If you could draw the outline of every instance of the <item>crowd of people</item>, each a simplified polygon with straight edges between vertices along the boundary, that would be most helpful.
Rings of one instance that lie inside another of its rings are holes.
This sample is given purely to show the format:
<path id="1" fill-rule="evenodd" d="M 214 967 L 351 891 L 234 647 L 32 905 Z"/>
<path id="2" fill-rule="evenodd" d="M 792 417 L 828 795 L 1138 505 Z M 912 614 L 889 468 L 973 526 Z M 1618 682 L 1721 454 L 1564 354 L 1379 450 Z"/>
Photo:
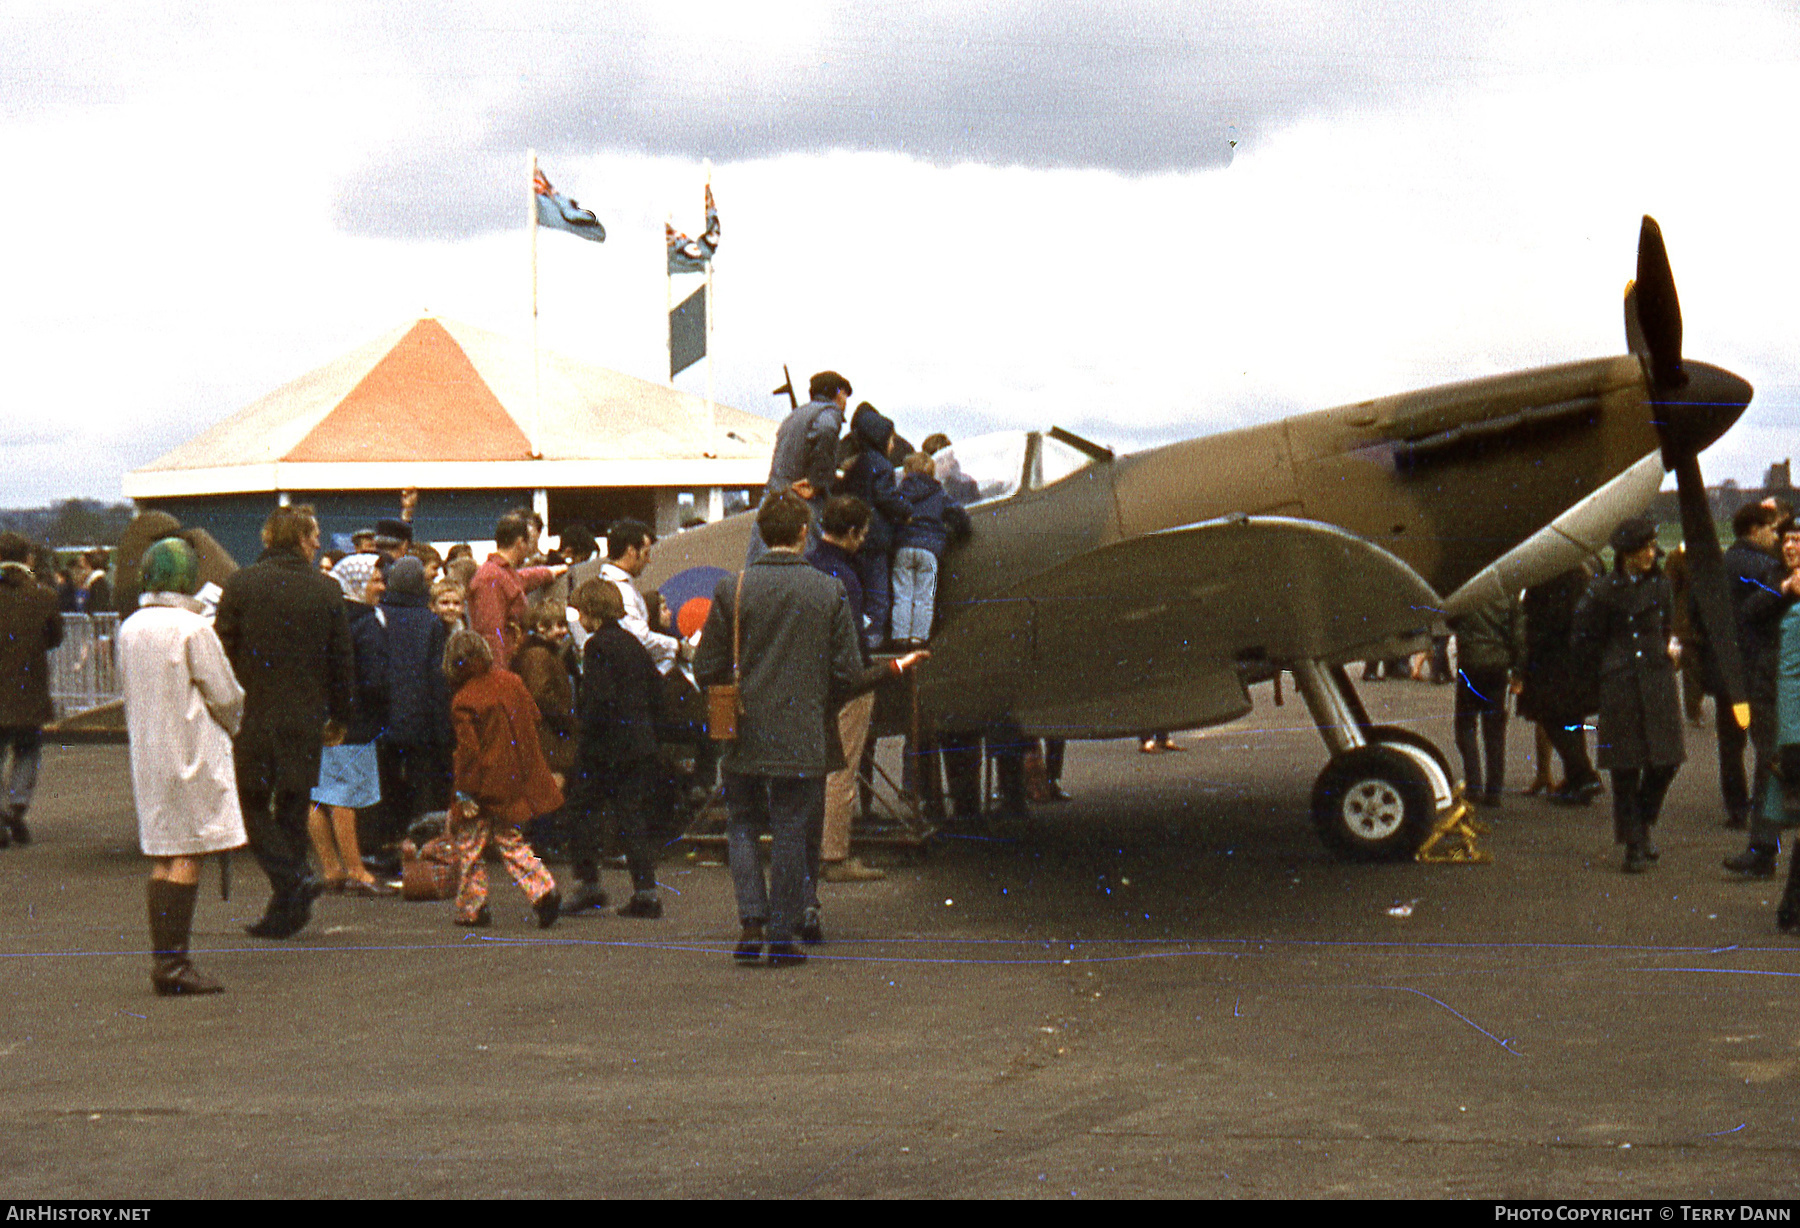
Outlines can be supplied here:
<path id="1" fill-rule="evenodd" d="M 637 589 L 657 539 L 647 525 L 627 518 L 606 526 L 605 551 L 584 526 L 564 526 L 556 554 L 541 552 L 542 518 L 525 508 L 500 518 L 485 561 L 466 544 L 440 551 L 412 538 L 416 492 L 403 493 L 401 514 L 351 535 L 351 549 L 321 550 L 321 526 L 310 506 L 278 506 L 262 526 L 263 554 L 213 585 L 201 579 L 217 543 L 150 513 L 122 579 L 116 647 L 143 850 L 152 862 L 147 894 L 154 991 L 167 996 L 220 992 L 188 956 L 202 858 L 247 845 L 271 885 L 267 906 L 247 932 L 274 941 L 299 933 L 322 893 L 394 896 L 421 844 L 447 861 L 457 926 L 489 926 L 485 862 L 495 856 L 526 895 L 541 927 L 609 906 L 600 878 L 609 844 L 621 855 L 632 885 L 617 914 L 647 920 L 663 916 L 652 839 L 670 834 L 679 802 L 707 797 L 722 766 L 745 939 L 736 956 L 781 965 L 804 961 L 796 942 L 822 939 L 817 883 L 880 877 L 847 852 L 872 686 L 920 662 L 933 617 L 936 563 L 969 523 L 935 478 L 934 467 L 865 402 L 850 439 L 840 439 L 849 381 L 826 371 L 783 429 L 797 470 L 780 444 L 742 585 L 718 597 L 705 635 L 682 638 L 659 594 Z M 0 616 L 14 632 L 6 641 L 15 712 L 0 712 L 12 761 L 0 833 L 22 844 L 42 727 L 51 721 L 45 663 L 69 612 L 101 613 L 112 604 L 103 558 L 77 557 L 64 585 L 42 583 L 43 553 L 14 535 L 0 535 Z M 710 737 L 700 687 L 722 681 L 721 670 L 737 682 L 739 738 Z M 776 831 L 772 893 L 763 884 L 753 826 Z M 569 877 L 559 886 L 544 856 L 568 857 Z"/>
<path id="2" fill-rule="evenodd" d="M 604 548 L 584 526 L 565 525 L 555 554 L 541 551 L 542 519 L 526 508 L 500 517 L 485 561 L 465 543 L 440 552 L 412 539 L 416 494 L 342 550 L 325 551 L 310 507 L 279 506 L 262 526 L 263 555 L 215 587 L 201 585 L 205 539 L 163 532 L 133 561 L 117 643 L 142 848 L 153 864 L 146 893 L 156 993 L 211 994 L 222 986 L 194 967 L 187 953 L 201 858 L 247 844 L 271 885 L 266 910 L 247 932 L 274 941 L 299 933 L 321 893 L 392 896 L 421 845 L 439 850 L 458 926 L 490 926 L 485 861 L 494 856 L 524 892 L 541 927 L 609 907 L 601 876 L 610 843 L 631 879 L 619 916 L 661 918 L 654 845 L 677 830 L 680 804 L 708 797 L 721 773 L 740 933 L 736 961 L 792 966 L 824 935 L 818 885 L 882 877 L 850 854 L 876 689 L 927 659 L 940 560 L 970 529 L 959 473 L 936 474 L 942 435 L 915 451 L 873 405 L 860 404 L 845 427 L 850 381 L 826 370 L 782 423 L 743 569 L 719 581 L 701 631 L 684 638 L 659 594 L 638 590 L 657 541 L 649 526 L 628 518 L 606 526 Z M 1491 808 L 1503 799 L 1508 701 L 1538 726 L 1537 775 L 1527 790 L 1571 806 L 1590 805 L 1610 773 L 1615 835 L 1631 874 L 1654 866 L 1660 805 L 1683 759 L 1681 680 L 1724 696 L 1716 654 L 1690 615 L 1680 552 L 1664 570 L 1653 524 L 1633 519 L 1617 529 L 1607 575 L 1580 568 L 1454 617 L 1455 733 L 1470 801 Z M 1725 823 L 1749 830 L 1748 848 L 1724 862 L 1736 874 L 1773 876 L 1783 828 L 1800 820 L 1800 531 L 1789 508 L 1768 502 L 1740 509 L 1727 565 L 1750 712 L 1747 730 L 1715 700 Z M 0 672 L 17 683 L 0 694 L 0 746 L 12 759 L 0 808 L 0 842 L 24 843 L 41 727 L 51 719 L 44 671 L 71 599 L 39 580 L 30 542 L 0 533 Z M 1004 808 L 1023 809 L 1029 750 L 1038 750 L 1040 796 L 1057 797 L 1062 748 L 988 731 Z M 981 738 L 940 741 L 939 756 L 961 813 Z M 109 599 L 102 560 L 80 558 L 74 610 L 94 612 Z M 1800 930 L 1800 879 L 1791 868 L 1777 923 Z M 1598 716 L 1598 766 L 1588 757 L 1587 720 Z M 545 858 L 570 864 L 560 885 Z M 773 837 L 766 870 L 758 837 Z"/>
<path id="3" fill-rule="evenodd" d="M 1706 695 L 1714 700 L 1723 826 L 1748 831 L 1747 848 L 1723 859 L 1722 868 L 1751 878 L 1774 877 L 1784 829 L 1800 823 L 1800 527 L 1791 508 L 1774 499 L 1742 505 L 1733 516 L 1734 542 L 1723 557 L 1732 618 L 1730 631 L 1747 701 L 1748 724 L 1743 723 L 1725 678 L 1727 652 L 1706 637 L 1695 609 L 1685 550 L 1678 547 L 1665 566 L 1654 523 L 1642 518 L 1629 519 L 1612 533 L 1612 570 L 1600 575 L 1578 566 L 1516 596 L 1497 597 L 1450 620 L 1456 643 L 1455 731 L 1468 797 L 1479 806 L 1501 805 L 1508 697 L 1517 695 L 1517 712 L 1537 724 L 1536 775 L 1525 791 L 1564 805 L 1586 806 L 1606 790 L 1600 772 L 1610 776 L 1615 842 L 1624 847 L 1623 871 L 1642 874 L 1661 860 L 1654 833 L 1668 789 L 1684 760 L 1683 715 L 1697 725 Z M 1800 866 L 1792 859 L 1776 922 L 1783 932 L 1800 932 Z M 1590 759 L 1586 735 L 1590 718 L 1595 720 L 1597 757 Z M 1551 771 L 1553 757 L 1562 766 L 1560 782 Z M 1751 771 L 1746 774 L 1745 749 L 1753 751 Z"/>

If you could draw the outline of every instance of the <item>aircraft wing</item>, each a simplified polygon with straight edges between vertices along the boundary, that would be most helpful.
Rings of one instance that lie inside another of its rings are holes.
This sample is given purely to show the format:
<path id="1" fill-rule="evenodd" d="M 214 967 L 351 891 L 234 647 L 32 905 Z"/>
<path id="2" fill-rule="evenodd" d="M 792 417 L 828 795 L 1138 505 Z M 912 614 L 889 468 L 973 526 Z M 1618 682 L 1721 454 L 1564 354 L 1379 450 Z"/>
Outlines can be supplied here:
<path id="1" fill-rule="evenodd" d="M 1394 554 L 1334 526 L 1302 519 L 1237 515 L 1146 535 L 1091 550 L 1020 584 L 1003 597 L 968 608 L 935 639 L 931 676 L 959 679 L 958 693 L 933 695 L 932 707 L 952 724 L 980 718 L 977 709 L 990 706 L 1016 714 L 1029 733 L 1082 737 L 1113 736 L 1218 723 L 1250 710 L 1238 662 L 1283 662 L 1312 658 L 1343 661 L 1381 652 L 1428 629 L 1443 602 L 1422 578 Z"/>

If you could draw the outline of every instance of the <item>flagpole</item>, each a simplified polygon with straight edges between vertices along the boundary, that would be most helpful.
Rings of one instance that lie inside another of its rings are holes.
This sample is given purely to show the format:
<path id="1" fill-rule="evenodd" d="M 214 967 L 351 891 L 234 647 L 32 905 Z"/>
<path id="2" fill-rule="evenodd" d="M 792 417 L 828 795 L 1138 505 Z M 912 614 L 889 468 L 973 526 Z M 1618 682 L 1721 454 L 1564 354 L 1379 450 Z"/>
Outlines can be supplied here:
<path id="1" fill-rule="evenodd" d="M 664 368 L 668 373 L 668 383 L 671 388 L 675 387 L 672 344 L 672 323 L 670 319 L 673 309 L 672 272 L 669 266 L 668 248 L 666 240 L 672 229 L 673 215 L 672 211 L 666 214 L 664 263 L 665 269 L 665 345 L 667 361 Z"/>
<path id="2" fill-rule="evenodd" d="M 706 284 L 705 305 L 707 381 L 706 390 L 707 413 L 705 441 L 702 452 L 712 452 L 716 435 L 715 378 L 714 373 L 714 323 L 716 312 L 713 271 L 713 259 L 710 254 L 706 264 Z M 704 161 L 706 186 L 710 194 L 712 167 L 710 158 Z"/>
<path id="3" fill-rule="evenodd" d="M 533 367 L 533 392 L 528 443 L 530 456 L 534 459 L 542 457 L 539 442 L 541 419 L 541 380 L 539 351 L 537 233 L 538 229 L 536 184 L 538 169 L 535 149 L 527 149 L 528 168 L 529 244 L 531 267 L 531 336 Z"/>

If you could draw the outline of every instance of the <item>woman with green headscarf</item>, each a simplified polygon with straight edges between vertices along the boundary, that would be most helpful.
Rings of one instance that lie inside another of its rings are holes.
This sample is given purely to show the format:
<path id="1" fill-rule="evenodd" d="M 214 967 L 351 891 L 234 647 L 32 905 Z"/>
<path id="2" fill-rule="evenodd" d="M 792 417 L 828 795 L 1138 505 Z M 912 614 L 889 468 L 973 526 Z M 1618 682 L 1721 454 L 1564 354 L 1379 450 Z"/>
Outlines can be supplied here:
<path id="1" fill-rule="evenodd" d="M 149 924 L 153 949 L 152 985 L 158 995 L 217 993 L 224 987 L 195 969 L 187 955 L 202 856 L 243 846 L 247 842 L 236 786 L 232 739 L 242 717 L 244 693 L 212 627 L 193 595 L 199 584 L 198 557 L 186 541 L 172 537 L 156 541 L 143 556 L 140 607 L 122 624 L 117 641 L 141 848 L 154 862 L 147 890 Z"/>

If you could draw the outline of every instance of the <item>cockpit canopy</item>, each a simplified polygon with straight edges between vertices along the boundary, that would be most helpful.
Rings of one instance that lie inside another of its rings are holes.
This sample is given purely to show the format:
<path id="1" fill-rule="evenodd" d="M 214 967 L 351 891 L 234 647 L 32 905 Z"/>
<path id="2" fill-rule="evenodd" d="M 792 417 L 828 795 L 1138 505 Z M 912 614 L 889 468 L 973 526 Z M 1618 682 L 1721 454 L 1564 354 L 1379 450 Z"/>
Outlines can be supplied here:
<path id="1" fill-rule="evenodd" d="M 1092 464 L 1113 459 L 1111 451 L 1056 427 L 1049 432 L 999 431 L 968 438 L 934 453 L 938 480 L 952 499 L 966 507 L 1010 498 L 1021 491 L 1041 489 L 1070 476 Z"/>

